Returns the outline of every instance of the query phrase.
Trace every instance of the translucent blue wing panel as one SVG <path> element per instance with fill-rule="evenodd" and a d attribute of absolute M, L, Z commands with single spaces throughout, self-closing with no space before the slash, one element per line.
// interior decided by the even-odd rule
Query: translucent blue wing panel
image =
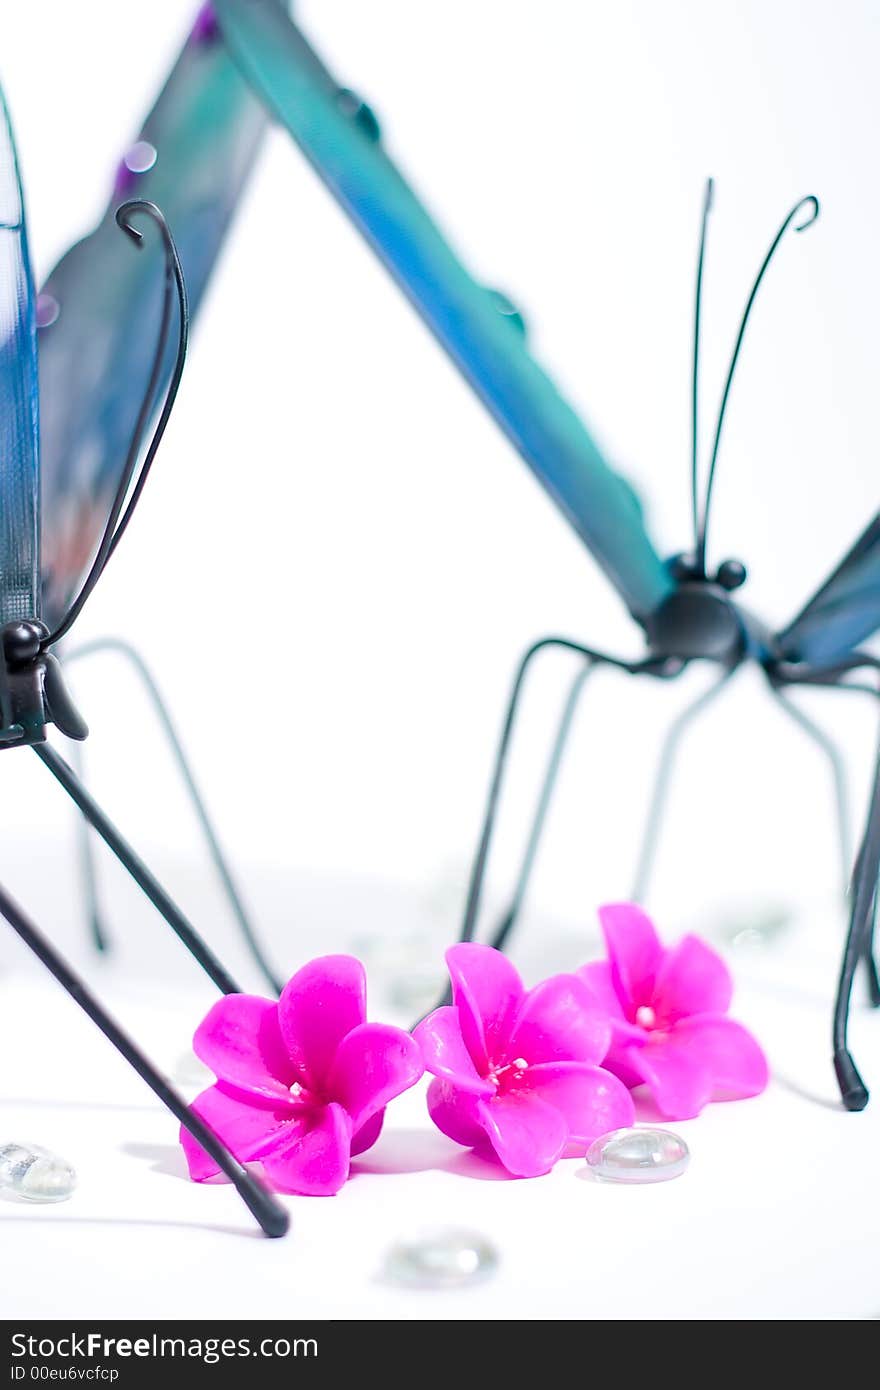
<path fill-rule="evenodd" d="M 39 466 L 38 389 L 34 293 L 28 254 L 23 200 L 13 136 L 5 102 L 0 91 L 0 625 L 17 618 L 33 618 L 39 615 Z"/>
<path fill-rule="evenodd" d="M 520 321 L 503 298 L 472 280 L 419 200 L 383 150 L 373 113 L 334 81 L 278 0 L 216 0 L 215 11 L 226 41 L 256 91 L 287 128 L 593 554 L 638 619 L 652 612 L 674 586 L 646 533 L 638 501 L 628 484 L 606 464 L 583 424 L 527 350 Z"/>
<path fill-rule="evenodd" d="M 187 285 L 191 315 L 195 314 L 267 123 L 263 106 L 252 97 L 217 34 L 210 7 L 205 7 L 137 139 L 129 146 L 119 166 L 110 203 L 96 230 L 67 253 L 46 281 L 38 306 L 42 410 L 44 619 L 52 625 L 59 620 L 78 586 L 107 518 L 150 371 L 159 326 L 164 264 L 158 239 L 147 223 L 140 252 L 114 223 L 115 209 L 128 198 L 150 199 L 162 208 L 179 248 Z M 163 387 L 172 368 L 176 334 L 172 332 Z"/>
<path fill-rule="evenodd" d="M 880 514 L 878 514 L 829 578 L 790 625 L 777 636 L 777 645 L 786 659 L 817 665 L 832 663 L 845 657 L 880 628 Z"/>

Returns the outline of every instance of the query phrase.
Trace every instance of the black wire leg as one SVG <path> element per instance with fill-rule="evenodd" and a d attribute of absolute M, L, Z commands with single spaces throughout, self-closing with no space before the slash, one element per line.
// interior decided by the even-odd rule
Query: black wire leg
<path fill-rule="evenodd" d="M 0 912 L 17 934 L 177 1119 L 210 1156 L 229 1179 L 267 1236 L 279 1237 L 285 1234 L 289 1225 L 289 1214 L 274 1197 L 232 1154 L 217 1136 L 187 1105 L 148 1058 L 116 1023 L 59 953 L 0 885 Z"/>
<path fill-rule="evenodd" d="M 834 1011 L 833 1032 L 834 1066 L 843 1101 L 847 1109 L 857 1111 L 865 1108 L 870 1097 L 850 1054 L 847 1043 L 847 1030 L 854 977 L 860 960 L 864 958 L 871 938 L 880 863 L 880 755 L 878 755 L 873 779 L 868 817 L 854 872 L 851 893 L 851 913 Z"/>
<path fill-rule="evenodd" d="M 864 957 L 866 969 L 870 1003 L 873 1008 L 880 1008 L 880 980 L 874 947 L 878 909 L 880 905 L 880 894 L 875 893 L 869 926 L 866 936 Z"/>
<path fill-rule="evenodd" d="M 85 644 L 65 655 L 65 664 L 104 652 L 118 655 L 128 662 L 140 680 L 151 702 L 187 791 L 211 858 L 244 941 L 257 967 L 276 996 L 281 993 L 283 982 L 270 965 L 246 909 L 204 800 L 198 787 L 189 761 L 165 700 L 149 668 L 137 650 L 123 639 L 105 638 Z M 96 914 L 94 890 L 94 868 L 91 869 L 91 888 L 89 888 L 89 870 L 86 866 L 86 856 L 91 857 L 88 829 L 83 832 L 83 873 L 87 888 L 87 907 L 100 932 L 100 914 Z"/>
<path fill-rule="evenodd" d="M 501 791 L 520 699 L 528 670 L 537 655 L 549 647 L 570 651 L 583 658 L 591 665 L 602 664 L 612 666 L 631 674 L 646 673 L 670 675 L 679 673 L 680 665 L 651 658 L 637 662 L 630 662 L 587 647 L 568 639 L 552 636 L 541 639 L 528 648 L 519 664 L 508 701 L 497 751 L 477 849 L 472 867 L 460 936 L 461 942 L 474 939 L 488 857 L 494 831 Z"/>
<path fill-rule="evenodd" d="M 575 713 L 585 684 L 595 663 L 589 658 L 573 680 L 564 706 L 546 770 L 516 883 L 508 908 L 501 918 L 489 943 L 499 951 L 503 948 L 520 915 L 540 844 Z"/>
<path fill-rule="evenodd" d="M 877 671 L 880 667 L 880 660 L 871 653 L 856 650 L 843 660 L 825 668 L 803 668 L 799 665 L 776 664 L 768 673 L 774 687 L 778 681 L 785 685 L 813 685 L 871 695 L 875 701 L 880 693 L 875 685 L 848 679 L 852 673 L 862 668 Z M 870 1001 L 873 1007 L 880 1007 L 880 978 L 874 951 L 875 926 L 878 909 L 878 896 L 875 892 L 863 944 L 863 957 L 865 961 Z M 853 872 L 853 885 L 859 877 L 861 861 L 865 846 L 863 841 Z M 842 782 L 835 776 L 838 785 L 844 785 L 845 773 L 841 765 Z"/>
<path fill-rule="evenodd" d="M 113 852 L 189 951 L 219 989 L 225 994 L 241 992 L 239 987 L 150 871 L 94 800 L 68 764 L 46 743 L 34 745 L 34 750 L 78 807 L 88 822 Z"/>
<path fill-rule="evenodd" d="M 89 933 L 95 949 L 102 954 L 110 949 L 110 938 L 103 921 L 97 877 L 97 870 L 91 832 L 87 820 L 81 816 L 77 818 L 77 843 L 82 885 Z M 82 745 L 71 741 L 70 749 L 73 768 L 80 780 L 84 782 L 85 760 Z"/>
<path fill-rule="evenodd" d="M 827 757 L 832 776 L 835 797 L 842 880 L 842 887 L 844 895 L 848 892 L 852 860 L 849 802 L 845 764 L 836 745 L 825 731 L 784 695 L 780 689 L 771 684 L 771 692 L 783 710 L 788 714 Z"/>
<path fill-rule="evenodd" d="M 632 891 L 632 900 L 643 904 L 656 857 L 660 828 L 677 757 L 683 737 L 693 720 L 713 702 L 734 674 L 734 670 L 726 670 L 724 674 L 680 713 L 669 727 L 662 747 L 641 842 Z"/>

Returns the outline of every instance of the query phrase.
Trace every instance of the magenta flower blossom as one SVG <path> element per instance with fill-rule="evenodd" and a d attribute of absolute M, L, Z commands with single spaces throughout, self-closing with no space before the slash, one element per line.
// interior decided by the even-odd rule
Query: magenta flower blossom
<path fill-rule="evenodd" d="M 504 1166 L 514 1175 L 531 1178 L 548 1172 L 569 1144 L 585 1145 L 604 1132 L 633 1124 L 634 1106 L 625 1085 L 599 1065 L 610 1043 L 610 1026 L 595 1009 L 590 991 L 575 974 L 556 975 L 528 992 L 508 958 L 491 947 L 471 943 L 454 946 L 446 954 L 452 985 L 452 1005 L 437 1009 L 413 1030 L 427 1069 L 434 1077 L 428 1092 L 428 1108 L 434 1123 L 453 1140 L 470 1147 L 491 1147 Z"/>
<path fill-rule="evenodd" d="M 599 915 L 610 959 L 585 965 L 577 973 L 590 989 L 595 1005 L 610 1021 L 613 1039 L 604 1064 L 630 1086 L 646 1083 L 665 1118 L 682 1120 L 696 1116 L 712 1099 L 753 1097 L 765 1089 L 768 1079 L 767 1061 L 759 1045 L 746 1029 L 727 1016 L 732 994 L 732 979 L 722 959 L 698 937 L 688 934 L 672 949 L 664 949 L 649 918 L 634 904 L 618 904 L 601 907 Z"/>
<path fill-rule="evenodd" d="M 424 1071 L 418 1047 L 409 1034 L 395 1027 L 366 1022 L 366 983 L 363 965 L 353 957 L 341 955 L 317 958 L 295 973 L 277 1001 L 235 993 L 217 1001 L 197 1030 L 193 1043 L 194 1051 L 219 1079 L 193 1103 L 193 1108 L 243 1163 L 259 1162 L 269 1183 L 277 1190 L 308 1195 L 334 1195 L 346 1182 L 351 1157 L 371 1147 L 380 1135 L 385 1105 L 420 1079 Z M 193 1181 L 205 1181 L 217 1176 L 219 1168 L 184 1128 L 181 1139 Z"/>

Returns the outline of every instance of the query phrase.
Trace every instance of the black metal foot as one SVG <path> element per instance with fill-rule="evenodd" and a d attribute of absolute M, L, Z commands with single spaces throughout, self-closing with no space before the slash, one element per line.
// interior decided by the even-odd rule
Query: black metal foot
<path fill-rule="evenodd" d="M 110 948 L 110 943 L 108 935 L 100 917 L 96 914 L 91 914 L 89 920 L 89 930 L 93 946 L 100 954 L 106 954 Z"/>
<path fill-rule="evenodd" d="M 855 1112 L 866 1108 L 869 1098 L 869 1092 L 864 1084 L 849 1052 L 845 1051 L 834 1054 L 834 1067 L 843 1102 L 847 1110 Z"/>

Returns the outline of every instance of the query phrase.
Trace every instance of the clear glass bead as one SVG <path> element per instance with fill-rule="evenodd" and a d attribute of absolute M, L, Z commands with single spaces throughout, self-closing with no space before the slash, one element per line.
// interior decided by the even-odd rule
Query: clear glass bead
<path fill-rule="evenodd" d="M 494 1274 L 499 1262 L 498 1252 L 489 1240 L 477 1232 L 453 1228 L 443 1228 L 423 1231 L 395 1243 L 387 1253 L 384 1265 L 384 1277 L 390 1282 L 411 1288 L 444 1289 L 466 1287 Z"/>
<path fill-rule="evenodd" d="M 75 1189 L 77 1180 L 75 1170 L 67 1161 L 39 1146 L 13 1143 L 0 1145 L 0 1189 L 7 1188 L 20 1197 L 33 1202 L 59 1202 L 68 1199 Z"/>
<path fill-rule="evenodd" d="M 599 1137 L 589 1147 L 586 1153 L 586 1162 L 596 1176 L 604 1180 L 625 1183 L 651 1183 L 669 1180 L 682 1174 L 688 1166 L 690 1156 L 688 1146 L 680 1136 L 663 1128 L 637 1127 L 616 1130 Z"/>

